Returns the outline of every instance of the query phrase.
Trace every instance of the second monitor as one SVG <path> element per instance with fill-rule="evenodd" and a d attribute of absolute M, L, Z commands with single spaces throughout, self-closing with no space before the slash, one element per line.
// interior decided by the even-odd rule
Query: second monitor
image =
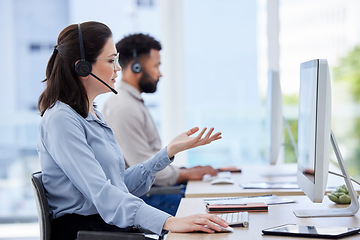
<path fill-rule="evenodd" d="M 296 157 L 297 153 L 297 149 L 295 141 L 289 125 L 286 119 L 283 115 L 283 108 L 282 93 L 280 81 L 279 72 L 274 70 L 268 70 L 268 80 L 266 102 L 265 130 L 265 160 L 272 165 L 274 165 L 278 163 L 282 157 L 283 154 L 281 154 L 282 150 L 285 145 L 284 133 L 283 129 L 287 130 L 288 135 L 290 139 L 292 147 Z M 295 175 L 295 172 L 292 174 Z"/>

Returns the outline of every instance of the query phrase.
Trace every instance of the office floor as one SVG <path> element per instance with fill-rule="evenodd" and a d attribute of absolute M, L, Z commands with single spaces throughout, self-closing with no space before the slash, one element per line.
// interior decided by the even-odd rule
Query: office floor
<path fill-rule="evenodd" d="M 0 240 L 38 240 L 40 239 L 39 226 L 37 222 L 33 222 L 35 223 L 4 224 L 0 224 Z"/>

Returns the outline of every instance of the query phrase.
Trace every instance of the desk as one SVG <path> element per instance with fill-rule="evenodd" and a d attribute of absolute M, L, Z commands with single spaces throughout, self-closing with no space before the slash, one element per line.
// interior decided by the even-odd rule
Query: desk
<path fill-rule="evenodd" d="M 166 240 L 181 240 L 185 239 L 196 240 L 220 240 L 225 239 L 230 240 L 234 239 L 255 240 L 261 239 L 265 240 L 282 239 L 314 239 L 312 238 L 300 238 L 273 236 L 263 236 L 261 230 L 267 228 L 288 223 L 293 223 L 301 225 L 313 225 L 321 227 L 337 226 L 350 227 L 360 227 L 360 212 L 351 217 L 345 217 L 309 218 L 298 218 L 293 214 L 293 210 L 300 209 L 330 208 L 339 207 L 342 205 L 335 205 L 326 197 L 324 198 L 324 202 L 315 204 L 310 201 L 306 196 L 292 196 L 290 197 L 298 202 L 290 204 L 269 205 L 269 212 L 249 212 L 249 228 L 234 227 L 234 233 L 217 233 L 213 234 L 199 233 L 169 233 L 166 238 Z M 202 198 L 183 198 L 179 206 L 176 216 L 181 217 L 199 213 L 206 213 Z M 355 235 L 344 239 L 359 239 L 360 235 Z"/>
<path fill-rule="evenodd" d="M 242 173 L 232 173 L 232 177 L 235 182 L 234 184 L 218 185 L 212 185 L 208 182 L 198 181 L 189 181 L 186 188 L 185 197 L 187 198 L 198 197 L 202 198 L 209 197 L 225 197 L 248 196 L 255 196 L 273 194 L 281 196 L 298 195 L 305 195 L 300 189 L 246 189 L 242 188 L 241 184 L 252 182 L 296 182 L 297 180 L 296 174 L 297 166 L 296 164 L 284 164 L 282 165 L 258 165 L 242 166 Z M 338 186 L 344 184 L 344 179 L 330 174 L 329 173 L 328 186 L 333 188 L 329 188 L 328 193 Z M 358 192 L 360 187 L 356 184 L 353 185 Z M 340 171 L 332 168 L 330 169 L 340 173 Z"/>

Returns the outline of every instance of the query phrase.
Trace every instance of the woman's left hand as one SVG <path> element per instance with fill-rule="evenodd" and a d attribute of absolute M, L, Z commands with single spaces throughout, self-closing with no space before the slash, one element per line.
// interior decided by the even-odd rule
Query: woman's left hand
<path fill-rule="evenodd" d="M 185 150 L 193 148 L 211 143 L 211 142 L 216 140 L 221 139 L 221 132 L 216 132 L 218 133 L 212 134 L 215 128 L 210 128 L 210 129 L 206 134 L 203 138 L 203 136 L 207 129 L 208 128 L 203 128 L 201 132 L 196 136 L 194 137 L 190 137 L 200 129 L 198 127 L 194 127 L 188 131 L 181 134 L 176 137 L 168 144 L 167 149 L 168 154 L 169 158 L 172 158 L 175 154 Z"/>

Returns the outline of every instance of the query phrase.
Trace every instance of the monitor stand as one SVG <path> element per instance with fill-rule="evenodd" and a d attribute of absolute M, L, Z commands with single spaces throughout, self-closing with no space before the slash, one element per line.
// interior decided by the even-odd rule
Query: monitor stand
<path fill-rule="evenodd" d="M 357 197 L 357 193 L 354 188 L 351 182 L 351 179 L 346 168 L 342 157 L 335 139 L 333 132 L 331 131 L 330 137 L 331 143 L 337 159 L 343 175 L 347 189 L 348 189 L 351 200 L 351 204 L 345 208 L 337 208 L 319 209 L 315 209 L 295 210 L 294 213 L 297 217 L 301 218 L 312 217 L 342 217 L 353 216 L 358 212 L 359 208 L 359 203 Z"/>
<path fill-rule="evenodd" d="M 297 168 L 296 166 L 293 168 L 286 167 L 286 169 L 278 169 L 279 165 L 276 169 L 271 168 L 269 171 L 263 173 L 262 176 L 265 177 L 289 177 L 296 176 L 297 174 Z M 294 151 L 294 155 L 297 156 L 297 147 L 291 129 L 287 120 L 284 116 L 283 119 L 283 124 L 285 127 L 286 132 L 287 132 L 291 142 L 291 145 Z M 277 159 L 277 162 L 270 162 L 271 165 L 276 165 L 279 159 Z M 285 143 L 283 143 L 282 146 L 285 146 Z M 291 165 L 287 163 L 286 163 L 285 165 Z"/>

